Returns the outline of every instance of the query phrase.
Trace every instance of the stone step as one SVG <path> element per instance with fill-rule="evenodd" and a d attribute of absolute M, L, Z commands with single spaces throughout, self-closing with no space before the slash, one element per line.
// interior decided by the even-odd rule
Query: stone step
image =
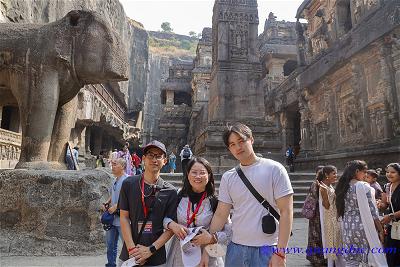
<path fill-rule="evenodd" d="M 296 208 L 300 208 L 301 209 L 303 207 L 304 203 L 304 201 L 300 201 L 296 200 L 297 201 L 293 201 L 293 208 L 295 209 Z"/>
<path fill-rule="evenodd" d="M 293 200 L 296 201 L 303 201 L 303 203 L 307 195 L 307 193 L 295 193 L 293 197 Z"/>
<path fill-rule="evenodd" d="M 292 184 L 294 191 L 295 194 L 300 193 L 308 193 L 309 191 L 310 186 L 293 186 Z"/>
<path fill-rule="evenodd" d="M 304 180 L 305 179 L 299 180 L 291 180 L 291 183 L 293 187 L 298 186 L 310 186 L 311 184 L 315 179 L 314 177 L 314 179 Z"/>

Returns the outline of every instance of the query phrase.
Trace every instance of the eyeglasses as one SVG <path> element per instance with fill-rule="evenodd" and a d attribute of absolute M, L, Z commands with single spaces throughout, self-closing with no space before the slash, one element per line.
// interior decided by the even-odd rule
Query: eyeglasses
<path fill-rule="evenodd" d="M 154 159 L 158 160 L 162 160 L 164 157 L 164 155 L 163 154 L 159 154 L 147 153 L 145 156 L 152 160 Z"/>
<path fill-rule="evenodd" d="M 190 171 L 189 174 L 189 175 L 197 177 L 196 176 L 204 177 L 208 175 L 208 173 L 204 171 L 198 172 L 194 172 Z"/>

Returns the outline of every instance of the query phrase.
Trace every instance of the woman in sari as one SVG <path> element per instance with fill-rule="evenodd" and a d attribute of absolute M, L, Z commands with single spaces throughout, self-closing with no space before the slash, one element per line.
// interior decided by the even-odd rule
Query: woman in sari
<path fill-rule="evenodd" d="M 383 267 L 388 266 L 384 254 L 378 253 L 370 253 L 372 248 L 377 249 L 382 247 L 384 235 L 383 229 L 378 217 L 378 213 L 371 195 L 371 187 L 364 181 L 367 171 L 367 164 L 363 161 L 355 160 L 347 163 L 342 176 L 339 181 L 335 191 L 336 195 L 336 206 L 338 215 L 343 221 L 342 227 L 343 242 L 348 249 L 352 248 L 352 252 L 344 253 L 345 266 L 370 266 Z"/>

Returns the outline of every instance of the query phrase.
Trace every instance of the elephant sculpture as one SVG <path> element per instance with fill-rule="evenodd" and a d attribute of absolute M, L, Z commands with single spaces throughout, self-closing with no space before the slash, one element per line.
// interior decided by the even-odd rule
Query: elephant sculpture
<path fill-rule="evenodd" d="M 60 20 L 47 24 L 32 24 L 0 23 L 0 106 L 10 105 L 18 106 L 22 131 L 21 155 L 16 168 L 23 168 L 44 169 L 53 168 L 62 161 L 65 143 L 69 140 L 70 131 L 73 126 L 76 109 L 75 97 L 85 84 L 98 84 L 113 81 L 123 81 L 128 79 L 128 59 L 126 50 L 109 23 L 96 12 L 80 10 L 73 10 Z"/>

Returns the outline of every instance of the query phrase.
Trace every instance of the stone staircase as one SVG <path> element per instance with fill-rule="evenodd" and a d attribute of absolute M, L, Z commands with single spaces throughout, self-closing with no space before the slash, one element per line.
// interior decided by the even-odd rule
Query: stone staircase
<path fill-rule="evenodd" d="M 315 174 L 311 172 L 295 172 L 293 173 L 289 173 L 290 178 L 294 192 L 294 201 L 293 205 L 294 211 L 294 218 L 302 218 L 301 211 L 305 198 L 306 198 L 309 188 L 311 184 L 315 178 Z M 182 173 L 176 173 L 172 174 L 166 173 L 161 173 L 161 177 L 165 180 L 169 182 L 178 188 L 182 187 L 182 181 L 183 176 Z M 218 174 L 214 175 L 216 190 L 217 195 L 218 193 L 219 185 L 221 180 L 222 174 Z"/>

